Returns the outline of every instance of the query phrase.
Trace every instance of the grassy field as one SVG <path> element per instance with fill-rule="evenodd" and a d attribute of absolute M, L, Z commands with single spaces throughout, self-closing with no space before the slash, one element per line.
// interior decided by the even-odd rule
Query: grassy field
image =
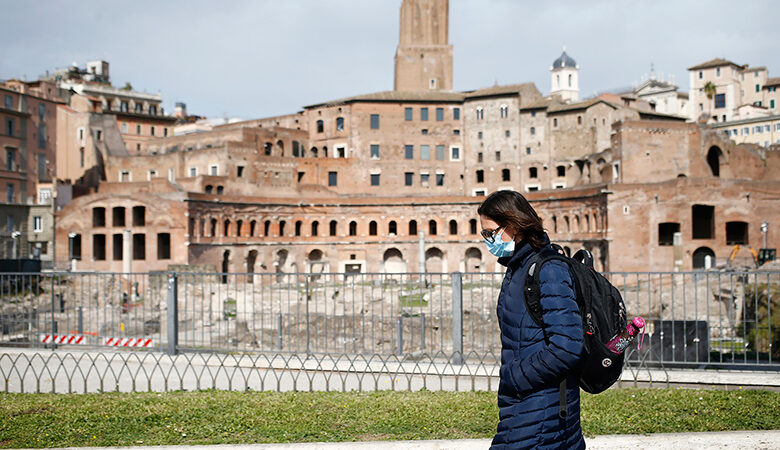
<path fill-rule="evenodd" d="M 492 437 L 498 420 L 495 392 L 455 392 L 291 393 L 201 391 L 197 392 L 68 395 L 64 394 L 0 394 L 0 447 L 44 447 L 204 444 L 328 441 L 482 438 Z M 729 391 L 670 389 L 614 389 L 596 396 L 582 394 L 582 423 L 586 435 L 612 434 L 763 429 L 780 429 L 780 393 L 764 391 Z"/>

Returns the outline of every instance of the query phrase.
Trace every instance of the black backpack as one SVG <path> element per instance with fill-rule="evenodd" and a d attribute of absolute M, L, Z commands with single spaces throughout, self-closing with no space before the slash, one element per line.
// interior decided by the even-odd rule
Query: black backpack
<path fill-rule="evenodd" d="M 546 248 L 533 257 L 527 273 L 524 296 L 527 309 L 533 320 L 542 328 L 546 343 L 548 339 L 542 317 L 542 308 L 540 302 L 539 270 L 544 263 L 556 259 L 567 264 L 573 274 L 577 301 L 582 319 L 584 338 L 583 358 L 577 369 L 580 387 L 587 392 L 594 394 L 602 392 L 615 383 L 620 377 L 624 363 L 625 353 L 615 354 L 604 345 L 627 326 L 626 310 L 624 302 L 618 290 L 604 277 L 593 268 L 593 258 L 591 252 L 581 249 L 572 257 L 567 257 L 560 246 L 552 244 L 552 249 Z M 564 419 L 567 415 L 565 395 L 566 384 L 565 377 L 560 386 L 561 400 L 559 415 Z"/>

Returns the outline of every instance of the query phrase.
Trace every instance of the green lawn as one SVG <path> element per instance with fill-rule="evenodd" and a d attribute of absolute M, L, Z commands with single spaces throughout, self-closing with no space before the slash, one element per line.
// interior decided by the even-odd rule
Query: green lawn
<path fill-rule="evenodd" d="M 0 394 L 0 447 L 43 447 L 199 444 L 473 438 L 491 438 L 497 422 L 496 394 L 491 392 L 452 393 L 448 392 L 288 393 L 202 391 L 198 392 L 69 395 L 63 394 Z M 765 429 L 780 429 L 780 393 L 765 391 L 727 391 L 672 389 L 614 389 L 596 396 L 583 394 L 583 428 L 588 436 L 602 434 Z"/>

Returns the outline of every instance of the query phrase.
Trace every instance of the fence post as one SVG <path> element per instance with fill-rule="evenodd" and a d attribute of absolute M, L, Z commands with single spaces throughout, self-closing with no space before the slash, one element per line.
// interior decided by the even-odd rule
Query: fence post
<path fill-rule="evenodd" d="M 397 323 L 397 354 L 402 357 L 403 354 L 403 316 L 399 316 Z"/>
<path fill-rule="evenodd" d="M 168 324 L 167 335 L 167 354 L 172 356 L 177 354 L 178 340 L 178 283 L 177 274 L 174 272 L 168 272 L 168 296 L 167 319 Z"/>
<path fill-rule="evenodd" d="M 309 284 L 309 279 L 307 274 L 304 274 L 305 286 L 305 310 L 306 318 L 305 316 L 306 326 L 306 352 L 307 356 L 311 354 L 310 347 L 310 316 L 309 305 L 310 301 Z"/>
<path fill-rule="evenodd" d="M 457 365 L 463 364 L 463 324 L 462 320 L 463 308 L 462 302 L 463 298 L 462 283 L 463 274 L 460 272 L 454 272 L 451 274 L 452 280 L 452 330 L 453 352 L 453 363 Z"/>
<path fill-rule="evenodd" d="M 57 326 L 55 316 L 56 299 L 56 295 L 54 291 L 54 277 L 51 277 L 50 287 L 51 291 L 51 313 L 52 335 L 52 342 L 51 349 L 54 350 L 56 349 L 56 342 Z"/>
<path fill-rule="evenodd" d="M 78 332 L 79 334 L 83 334 L 83 306 L 79 306 L 78 309 Z"/>
<path fill-rule="evenodd" d="M 283 326 L 282 317 L 282 313 L 278 313 L 278 350 L 281 351 L 283 347 L 283 339 L 282 335 L 283 331 L 282 326 Z"/>
<path fill-rule="evenodd" d="M 421 350 L 423 354 L 425 351 L 425 338 L 426 338 L 425 334 L 426 330 L 426 318 L 425 313 L 421 313 Z"/>

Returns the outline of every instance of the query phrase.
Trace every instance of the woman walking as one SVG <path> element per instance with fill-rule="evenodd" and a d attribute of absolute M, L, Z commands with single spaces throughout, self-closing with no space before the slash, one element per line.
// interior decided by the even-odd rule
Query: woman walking
<path fill-rule="evenodd" d="M 580 360 L 583 347 L 583 334 L 581 318 L 576 301 L 573 277 L 567 265 L 559 261 L 550 261 L 544 264 L 540 273 L 540 297 L 544 330 L 531 318 L 525 307 L 524 284 L 532 258 L 550 243 L 537 213 L 520 193 L 513 191 L 499 191 L 490 195 L 478 208 L 483 237 L 490 252 L 507 268 L 498 298 L 497 313 L 501 334 L 502 349 L 499 387 L 498 392 L 499 422 L 491 449 L 584 449 L 585 445 L 580 424 L 580 399 L 579 388 L 574 370 Z"/>

